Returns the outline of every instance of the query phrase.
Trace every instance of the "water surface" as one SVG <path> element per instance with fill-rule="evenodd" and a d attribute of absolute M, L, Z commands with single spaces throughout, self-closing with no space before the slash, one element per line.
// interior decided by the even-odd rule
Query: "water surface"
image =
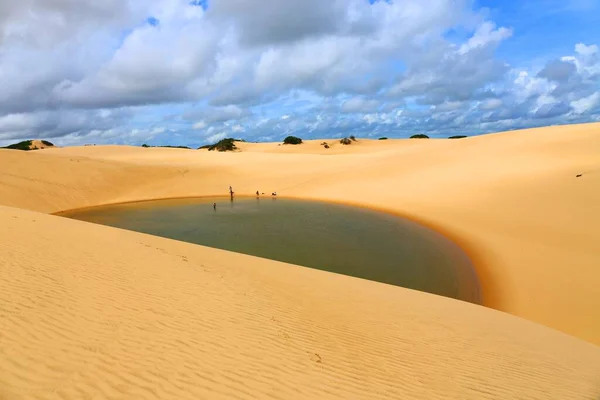
<path fill-rule="evenodd" d="M 424 291 L 471 302 L 479 303 L 479 285 L 470 261 L 460 248 L 440 234 L 416 223 L 393 215 L 361 208 L 321 202 L 265 198 L 258 199 L 242 198 L 231 202 L 229 198 L 200 198 L 143 202 L 101 207 L 61 214 L 67 217 L 257 256 Z M 218 203 L 215 211 L 213 202 Z"/>

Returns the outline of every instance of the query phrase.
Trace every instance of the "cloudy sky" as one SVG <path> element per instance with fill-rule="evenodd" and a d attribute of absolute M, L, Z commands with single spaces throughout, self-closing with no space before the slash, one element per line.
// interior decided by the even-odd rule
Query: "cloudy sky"
<path fill-rule="evenodd" d="M 534 126 L 600 120 L 600 0 L 271 0 L 0 0 L 0 145 L 31 138 L 44 138 L 60 145 L 103 143 L 199 146 L 229 136 L 254 141 L 280 140 L 289 134 L 311 139 L 354 135 L 362 137 L 405 137 L 422 132 L 437 138 L 459 133 L 469 135 Z"/>

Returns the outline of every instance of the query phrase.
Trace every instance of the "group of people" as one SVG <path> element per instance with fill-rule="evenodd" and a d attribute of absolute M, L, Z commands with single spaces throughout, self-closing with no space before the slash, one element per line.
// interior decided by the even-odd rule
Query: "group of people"
<path fill-rule="evenodd" d="M 259 197 L 260 195 L 259 191 L 256 191 L 256 197 Z M 276 192 L 272 192 L 272 196 L 276 196 L 277 195 Z M 265 194 L 263 193 L 262 193 L 263 195 Z"/>
<path fill-rule="evenodd" d="M 229 190 L 231 201 L 233 201 L 234 192 L 232 187 L 230 184 L 229 189 Z M 259 198 L 261 194 L 261 193 L 257 190 L 256 193 L 256 197 Z M 276 192 L 272 192 L 271 196 L 276 197 L 277 195 L 277 193 Z M 216 203 L 217 202 L 213 203 L 213 209 L 216 210 Z M 265 194 L 263 193 L 262 193 L 263 196 Z"/>

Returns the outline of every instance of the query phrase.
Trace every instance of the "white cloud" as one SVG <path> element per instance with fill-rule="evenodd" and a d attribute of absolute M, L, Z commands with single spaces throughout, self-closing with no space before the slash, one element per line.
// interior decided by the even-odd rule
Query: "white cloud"
<path fill-rule="evenodd" d="M 238 124 L 239 125 L 234 125 L 231 129 L 232 132 L 237 133 L 245 132 L 245 128 L 242 126 Z"/>
<path fill-rule="evenodd" d="M 367 99 L 363 97 L 353 97 L 342 104 L 341 111 L 348 113 L 366 113 L 375 111 L 381 104 L 380 101 L 372 99 Z"/>
<path fill-rule="evenodd" d="M 571 106 L 575 114 L 580 115 L 585 113 L 593 109 L 600 104 L 600 92 L 596 92 L 588 96 L 571 102 Z"/>
<path fill-rule="evenodd" d="M 456 111 L 464 107 L 464 103 L 460 101 L 447 101 L 447 102 L 437 105 L 433 107 L 433 110 L 440 112 Z"/>
<path fill-rule="evenodd" d="M 582 43 L 579 43 L 575 45 L 575 49 L 576 53 L 580 54 L 580 55 L 589 57 L 598 53 L 598 46 L 596 45 L 592 45 L 588 46 Z"/>
<path fill-rule="evenodd" d="M 161 134 L 165 132 L 166 132 L 166 128 L 162 127 L 154 127 L 156 128 L 152 128 L 149 133 L 152 135 L 156 135 Z"/>
<path fill-rule="evenodd" d="M 478 27 L 474 35 L 464 44 L 459 48 L 458 53 L 462 55 L 479 48 L 485 48 L 491 43 L 498 43 L 512 36 L 512 30 L 504 27 L 496 28 L 495 24 L 489 21 L 486 21 Z"/>
<path fill-rule="evenodd" d="M 210 143 L 215 143 L 227 137 L 227 135 L 225 132 L 221 132 L 221 133 L 214 134 L 207 137 L 206 138 L 205 140 Z"/>
<path fill-rule="evenodd" d="M 0 1 L 0 140 L 46 137 L 73 144 L 87 140 L 110 141 L 160 140 L 238 134 L 254 137 L 276 137 L 289 134 L 322 135 L 397 133 L 428 130 L 434 133 L 467 129 L 477 130 L 531 125 L 552 119 L 589 120 L 597 118 L 600 77 L 600 55 L 596 44 L 577 42 L 573 51 L 534 70 L 529 64 L 510 66 L 495 54 L 500 45 L 511 42 L 512 28 L 497 25 L 485 12 L 474 11 L 471 0 L 430 0 L 378 1 L 371 5 L 367 0 L 281 0 L 262 8 L 247 0 L 221 0 L 210 2 L 208 11 L 185 0 L 105 0 L 38 0 Z M 158 23 L 146 23 L 150 16 Z"/>
<path fill-rule="evenodd" d="M 197 130 L 201 130 L 207 127 L 208 126 L 206 122 L 205 121 L 201 121 L 194 124 L 192 125 L 193 129 Z"/>
<path fill-rule="evenodd" d="M 234 120 L 240 120 L 253 115 L 250 110 L 234 105 L 229 105 L 224 107 L 194 109 L 190 110 L 184 114 L 184 118 L 193 120 L 195 119 L 202 118 L 202 120 L 199 124 L 203 123 L 208 124 L 219 122 L 224 122 Z"/>
<path fill-rule="evenodd" d="M 491 98 L 493 99 L 487 99 L 479 103 L 479 109 L 484 110 L 493 110 L 502 107 L 503 103 L 501 99 L 495 98 Z"/>

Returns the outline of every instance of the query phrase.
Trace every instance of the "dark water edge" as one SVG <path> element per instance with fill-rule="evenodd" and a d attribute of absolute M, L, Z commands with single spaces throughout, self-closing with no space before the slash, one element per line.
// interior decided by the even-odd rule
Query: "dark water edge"
<path fill-rule="evenodd" d="M 261 257 L 414 289 L 480 304 L 480 288 L 477 276 L 467 255 L 454 243 L 439 233 L 412 221 L 389 214 L 362 208 L 323 202 L 267 198 L 255 199 L 251 198 L 231 199 L 219 197 L 154 201 L 113 205 L 62 213 L 64 217 L 110 226 Z M 214 201 L 218 206 L 213 209 Z"/>

